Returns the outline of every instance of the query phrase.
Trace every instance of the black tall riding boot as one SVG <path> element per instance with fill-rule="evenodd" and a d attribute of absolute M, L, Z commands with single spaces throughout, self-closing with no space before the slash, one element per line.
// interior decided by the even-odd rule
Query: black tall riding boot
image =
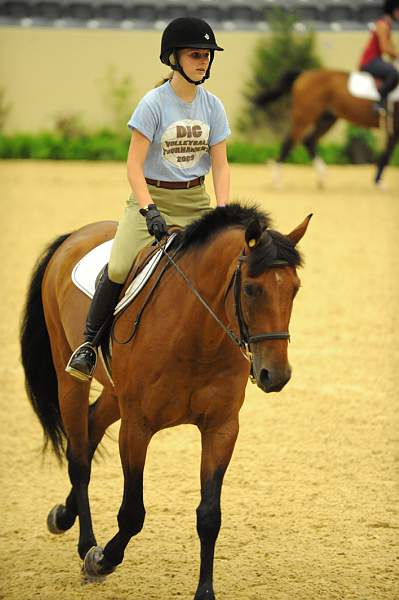
<path fill-rule="evenodd" d="M 106 267 L 101 277 L 89 308 L 84 334 L 85 342 L 74 351 L 67 365 L 65 370 L 75 378 L 81 381 L 88 381 L 92 378 L 97 362 L 97 348 L 98 340 L 96 338 L 103 326 L 112 315 L 120 294 L 123 284 L 113 283 L 108 276 L 108 268 Z"/>
<path fill-rule="evenodd" d="M 380 95 L 380 100 L 374 103 L 374 108 L 380 115 L 385 116 L 387 113 L 387 99 L 388 95 L 396 86 L 398 82 L 398 78 L 397 74 L 393 73 L 388 77 L 385 80 L 379 91 Z"/>

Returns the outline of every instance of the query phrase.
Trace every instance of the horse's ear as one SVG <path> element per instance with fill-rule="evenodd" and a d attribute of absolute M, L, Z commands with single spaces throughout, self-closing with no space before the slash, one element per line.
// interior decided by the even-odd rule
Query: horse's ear
<path fill-rule="evenodd" d="M 246 243 L 250 249 L 254 248 L 258 243 L 262 235 L 263 231 L 260 223 L 258 219 L 253 219 L 248 226 L 245 233 L 245 239 Z"/>
<path fill-rule="evenodd" d="M 294 229 L 291 233 L 287 234 L 287 236 L 293 243 L 295 247 L 300 240 L 301 240 L 305 233 L 307 229 L 309 222 L 313 215 L 314 214 L 309 214 L 301 224 Z"/>

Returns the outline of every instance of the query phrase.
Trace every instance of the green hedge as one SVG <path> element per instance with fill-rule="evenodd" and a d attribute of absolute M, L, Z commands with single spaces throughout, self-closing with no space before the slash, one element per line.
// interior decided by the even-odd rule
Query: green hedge
<path fill-rule="evenodd" d="M 34 159 L 73 160 L 104 160 L 125 161 L 127 156 L 128 140 L 119 137 L 106 132 L 101 132 L 95 135 L 70 138 L 54 133 L 47 132 L 38 134 L 17 134 L 10 136 L 0 135 L 0 159 L 23 159 L 27 158 Z"/>
<path fill-rule="evenodd" d="M 230 163 L 257 164 L 261 164 L 271 160 L 277 159 L 280 151 L 280 144 L 268 145 L 258 145 L 250 143 L 236 141 L 228 144 L 228 158 Z M 327 164 L 348 164 L 349 160 L 343 145 L 329 143 L 320 146 L 319 151 L 320 156 L 324 159 Z M 291 151 L 287 159 L 286 163 L 297 164 L 312 164 L 307 151 L 303 146 L 299 145 Z"/>
<path fill-rule="evenodd" d="M 47 132 L 36 134 L 22 134 L 6 135 L 0 134 L 0 159 L 25 159 L 126 161 L 129 138 L 118 136 L 108 131 L 102 131 L 94 134 L 77 137 L 67 137 L 57 133 Z M 244 141 L 230 141 L 228 145 L 228 158 L 231 163 L 254 164 L 263 164 L 269 160 L 277 158 L 280 150 L 280 144 L 260 145 Z M 345 143 L 340 144 L 334 143 L 320 144 L 320 154 L 327 164 L 349 164 L 355 162 L 349 149 L 353 139 L 353 131 L 349 130 Z M 303 146 L 296 146 L 286 161 L 293 164 L 310 164 L 309 156 Z M 399 144 L 390 163 L 399 167 Z M 375 147 L 366 146 L 375 157 L 376 153 Z M 359 134 L 359 138 L 362 143 L 368 144 L 368 140 L 363 140 Z"/>

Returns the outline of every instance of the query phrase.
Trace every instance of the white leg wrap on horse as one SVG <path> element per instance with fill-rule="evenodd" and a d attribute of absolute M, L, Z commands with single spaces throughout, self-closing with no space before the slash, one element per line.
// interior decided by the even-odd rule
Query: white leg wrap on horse
<path fill-rule="evenodd" d="M 282 174 L 282 164 L 273 160 L 269 162 L 272 170 L 272 186 L 277 189 L 282 188 L 283 183 Z"/>
<path fill-rule="evenodd" d="M 323 160 L 323 159 L 317 156 L 313 159 L 313 164 L 315 168 L 319 185 L 324 188 L 326 178 L 327 168 L 326 164 Z"/>
<path fill-rule="evenodd" d="M 389 186 L 384 182 L 380 179 L 379 181 L 375 183 L 375 185 L 380 191 L 385 192 L 389 191 Z"/>

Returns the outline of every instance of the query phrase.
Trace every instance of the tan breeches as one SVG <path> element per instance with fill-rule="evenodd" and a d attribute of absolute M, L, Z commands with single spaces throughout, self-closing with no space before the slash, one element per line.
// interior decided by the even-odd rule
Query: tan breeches
<path fill-rule="evenodd" d="M 148 233 L 145 218 L 139 212 L 139 205 L 132 195 L 128 201 L 123 215 L 119 223 L 112 247 L 108 270 L 108 276 L 114 283 L 123 283 L 126 279 L 134 260 L 139 252 L 146 246 L 153 242 L 154 238 Z M 149 185 L 148 188 L 152 199 L 160 211 L 168 226 L 176 225 L 181 227 L 185 227 L 210 209 L 210 198 L 203 185 L 188 189 L 170 190 Z"/>

